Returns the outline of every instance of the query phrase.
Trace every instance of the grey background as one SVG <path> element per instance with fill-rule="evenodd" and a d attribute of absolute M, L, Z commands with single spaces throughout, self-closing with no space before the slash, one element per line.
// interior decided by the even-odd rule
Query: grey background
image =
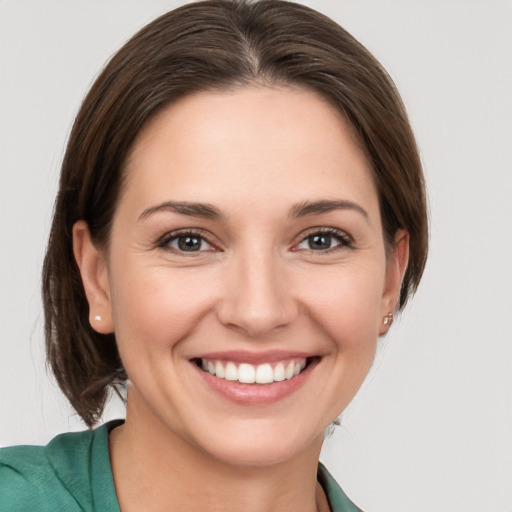
<path fill-rule="evenodd" d="M 510 512 L 512 508 L 512 349 L 511 338 L 512 290 L 511 168 L 512 160 L 512 2 L 505 0 L 322 0 L 304 2 L 333 17 L 369 48 L 390 72 L 406 102 L 419 142 L 428 182 L 431 216 L 431 252 L 423 283 L 415 299 L 384 341 L 374 370 L 344 417 L 342 426 L 325 445 L 323 459 L 347 492 L 366 512 Z M 2 0 L 0 10 L 0 444 L 44 443 L 59 432 L 83 428 L 46 373 L 43 356 L 42 317 L 39 295 L 40 271 L 62 155 L 71 122 L 82 98 L 103 63 L 136 29 L 179 2 L 152 0 Z M 120 404 L 112 403 L 104 419 L 122 415 Z"/>

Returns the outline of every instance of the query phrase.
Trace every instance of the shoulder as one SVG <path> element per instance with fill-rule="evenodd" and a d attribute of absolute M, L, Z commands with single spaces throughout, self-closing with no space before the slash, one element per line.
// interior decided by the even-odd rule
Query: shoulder
<path fill-rule="evenodd" d="M 61 509 L 70 510 L 80 510 L 79 505 L 88 500 L 80 486 L 84 477 L 84 464 L 87 464 L 87 447 L 90 443 L 93 434 L 89 431 L 77 433 L 63 434 L 56 437 L 47 446 L 17 446 L 0 449 L 0 479 L 1 483 L 0 498 L 0 510 L 13 510 L 17 511 Z"/>
<path fill-rule="evenodd" d="M 89 430 L 83 432 L 62 434 L 56 437 L 47 446 L 17 446 L 0 449 L 0 510 L 19 511 L 34 511 L 59 510 L 74 511 L 93 510 L 95 502 L 94 479 L 103 479 L 102 486 L 111 486 L 105 490 L 115 497 L 108 453 L 108 424 L 95 431 Z"/>
<path fill-rule="evenodd" d="M 343 491 L 334 478 L 328 471 L 323 464 L 320 463 L 318 467 L 318 479 L 327 497 L 332 512 L 364 512 L 354 504 Z"/>

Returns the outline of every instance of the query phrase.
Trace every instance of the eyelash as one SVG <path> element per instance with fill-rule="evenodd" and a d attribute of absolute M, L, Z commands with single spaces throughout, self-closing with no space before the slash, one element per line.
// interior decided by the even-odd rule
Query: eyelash
<path fill-rule="evenodd" d="M 301 250 L 305 250 L 314 253 L 322 253 L 324 254 L 347 248 L 353 248 L 353 240 L 346 232 L 333 228 L 313 228 L 305 235 L 301 235 L 301 240 L 292 247 L 292 251 L 297 252 Z M 176 232 L 167 233 L 157 242 L 157 246 L 163 249 L 183 256 L 187 255 L 192 256 L 207 252 L 212 252 L 220 250 L 209 240 L 209 237 L 200 230 L 188 230 Z M 334 239 L 339 243 L 333 247 L 325 249 L 317 250 L 309 248 L 303 249 L 297 249 L 297 246 L 307 241 L 315 236 L 326 236 Z M 171 242 L 176 241 L 186 237 L 198 239 L 201 243 L 205 242 L 213 249 L 188 251 L 178 248 L 174 248 L 170 246 Z"/>
<path fill-rule="evenodd" d="M 345 232 L 335 228 L 312 228 L 306 235 L 302 235 L 300 242 L 293 247 L 295 248 L 300 244 L 305 242 L 312 237 L 320 235 L 321 236 L 325 236 L 336 239 L 339 243 L 333 247 L 328 248 L 324 250 L 304 249 L 310 252 L 324 254 L 334 252 L 342 249 L 353 248 L 353 239 Z M 302 249 L 292 249 L 296 251 Z"/>
<path fill-rule="evenodd" d="M 201 230 L 188 230 L 184 231 L 174 232 L 165 234 L 157 243 L 158 247 L 176 254 L 192 256 L 207 252 L 212 252 L 218 250 L 217 248 Z M 206 242 L 212 249 L 193 251 L 182 250 L 178 248 L 174 248 L 170 246 L 170 243 L 186 237 L 198 239 L 201 243 Z"/>

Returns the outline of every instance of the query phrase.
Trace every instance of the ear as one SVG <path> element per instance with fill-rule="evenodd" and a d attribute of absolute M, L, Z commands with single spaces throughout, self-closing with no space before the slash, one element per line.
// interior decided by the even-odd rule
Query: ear
<path fill-rule="evenodd" d="M 409 233 L 403 229 L 399 229 L 395 236 L 392 252 L 388 257 L 386 268 L 386 275 L 382 298 L 382 307 L 379 331 L 379 335 L 385 334 L 391 325 L 392 319 L 385 324 L 384 319 L 389 313 L 394 314 L 396 310 L 402 284 L 403 278 L 407 268 L 409 256 Z"/>
<path fill-rule="evenodd" d="M 87 223 L 81 219 L 73 225 L 73 248 L 75 259 L 79 268 L 85 292 L 89 305 L 89 321 L 93 329 L 99 333 L 104 334 L 112 333 L 114 329 L 112 317 L 112 312 L 110 291 L 107 262 L 103 251 L 99 250 L 94 244 L 91 238 Z"/>

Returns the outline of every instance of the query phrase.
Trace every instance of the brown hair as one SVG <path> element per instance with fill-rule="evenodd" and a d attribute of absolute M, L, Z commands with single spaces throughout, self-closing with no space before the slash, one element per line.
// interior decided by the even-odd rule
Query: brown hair
<path fill-rule="evenodd" d="M 72 226 L 80 219 L 86 220 L 95 244 L 105 248 L 123 177 L 123 164 L 134 140 L 144 124 L 165 106 L 192 92 L 225 88 L 257 82 L 269 84 L 294 84 L 316 91 L 339 109 L 355 130 L 369 159 L 379 195 L 384 235 L 389 247 L 398 229 L 403 228 L 410 233 L 410 258 L 402 287 L 399 307 L 403 308 L 410 294 L 414 292 L 422 275 L 427 253 L 427 221 L 423 175 L 416 145 L 403 105 L 391 79 L 370 53 L 347 32 L 330 19 L 309 8 L 285 1 L 212 0 L 189 4 L 163 15 L 142 29 L 117 52 L 97 79 L 83 102 L 72 129 L 63 162 L 50 237 L 43 269 L 43 293 L 47 358 L 60 387 L 82 419 L 91 427 L 99 418 L 110 388 L 124 382 L 126 377 L 116 346 L 115 334 L 101 335 L 92 329 L 88 320 L 88 305 L 72 249 Z"/>

